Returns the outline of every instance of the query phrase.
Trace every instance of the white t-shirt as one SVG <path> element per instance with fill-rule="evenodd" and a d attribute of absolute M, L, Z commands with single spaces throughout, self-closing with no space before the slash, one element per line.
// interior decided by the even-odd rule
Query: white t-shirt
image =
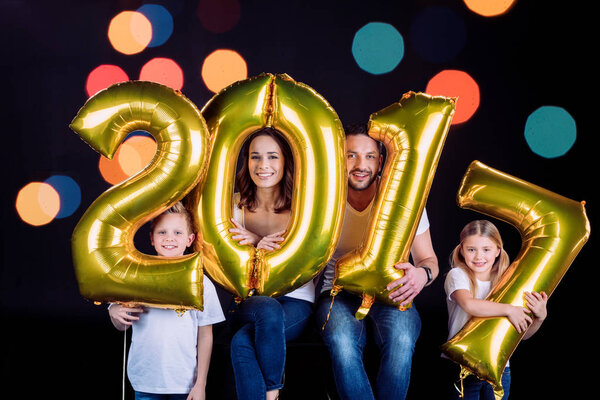
<path fill-rule="evenodd" d="M 328 262 L 323 273 L 323 285 L 321 289 L 321 293 L 332 289 L 332 282 L 335 276 L 335 265 L 339 258 L 351 251 L 357 249 L 364 241 L 369 223 L 370 212 L 373 205 L 374 198 L 369 205 L 363 211 L 356 211 L 347 201 L 346 205 L 344 218 L 339 241 L 335 251 L 333 255 Z M 424 233 L 429 227 L 429 223 L 426 211 L 424 208 L 417 230 L 416 235 Z"/>
<path fill-rule="evenodd" d="M 309 282 L 289 293 L 285 294 L 285 296 L 302 300 L 305 300 L 309 302 L 314 303 L 315 297 L 315 285 L 313 280 L 310 280 Z M 233 199 L 233 219 L 245 228 L 245 220 L 243 210 L 238 207 L 239 199 L 239 193 L 235 193 Z"/>
<path fill-rule="evenodd" d="M 198 326 L 211 325 L 225 320 L 214 285 L 205 275 L 203 279 L 204 301 L 204 311 L 188 310 L 180 317 L 173 309 L 148 308 L 132 326 L 132 337 L 127 368 L 129 379 L 134 390 L 142 392 L 161 394 L 182 394 L 189 393 L 195 382 L 197 371 L 197 342 Z"/>
<path fill-rule="evenodd" d="M 452 268 L 447 275 L 445 281 L 445 285 L 446 299 L 449 317 L 448 324 L 449 333 L 448 340 L 456 335 L 471 317 L 471 315 L 467 313 L 451 298 L 451 294 L 457 290 L 463 289 L 471 292 L 470 282 L 467 274 L 460 268 Z M 473 298 L 480 299 L 485 299 L 491 290 L 491 282 L 476 280 L 476 294 Z"/>

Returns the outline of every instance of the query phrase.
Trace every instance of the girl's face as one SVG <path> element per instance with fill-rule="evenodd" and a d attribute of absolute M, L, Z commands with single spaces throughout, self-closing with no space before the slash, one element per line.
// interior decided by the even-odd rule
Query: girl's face
<path fill-rule="evenodd" d="M 249 148 L 248 169 L 252 180 L 258 188 L 268 188 L 273 187 L 279 184 L 283 177 L 285 168 L 284 165 L 285 159 L 279 146 L 275 140 L 269 136 L 258 136 L 251 141 Z"/>
<path fill-rule="evenodd" d="M 476 235 L 470 235 L 463 242 L 460 250 L 463 257 L 468 268 L 473 271 L 477 279 L 484 281 L 490 280 L 490 273 L 496 259 L 500 253 L 500 249 L 493 240 L 487 237 Z"/>
<path fill-rule="evenodd" d="M 188 231 L 188 225 L 184 215 L 173 213 L 164 213 L 160 218 L 156 224 L 151 235 L 151 242 L 155 249 L 158 255 L 166 257 L 175 257 L 182 256 L 186 248 L 190 246 L 196 236 Z"/>

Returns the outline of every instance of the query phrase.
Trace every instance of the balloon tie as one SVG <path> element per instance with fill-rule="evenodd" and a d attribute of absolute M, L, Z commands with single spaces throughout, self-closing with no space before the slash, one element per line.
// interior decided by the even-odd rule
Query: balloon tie
<path fill-rule="evenodd" d="M 327 316 L 325 321 L 320 331 L 324 331 L 326 325 L 330 317 L 335 298 L 336 295 L 341 291 L 342 287 L 340 286 L 334 285 L 331 290 L 330 293 L 331 297 L 331 301 Z"/>
<path fill-rule="evenodd" d="M 126 371 L 127 349 L 127 328 L 122 332 L 124 332 L 123 349 L 123 355 L 122 376 L 122 400 L 125 400 L 125 389 Z"/>
<path fill-rule="evenodd" d="M 468 370 L 461 366 L 461 370 L 459 375 L 460 389 L 455 381 L 454 386 L 456 390 L 457 390 L 459 394 L 459 398 L 464 398 L 464 387 L 463 382 L 466 377 L 471 374 Z"/>
<path fill-rule="evenodd" d="M 362 297 L 362 302 L 360 307 L 357 311 L 355 315 L 356 320 L 361 320 L 365 318 L 369 311 L 375 299 L 374 296 L 365 293 Z"/>

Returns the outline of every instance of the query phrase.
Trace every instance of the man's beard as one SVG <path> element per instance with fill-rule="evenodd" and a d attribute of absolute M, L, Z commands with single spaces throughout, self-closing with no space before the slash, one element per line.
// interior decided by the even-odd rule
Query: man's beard
<path fill-rule="evenodd" d="M 360 186 L 355 185 L 349 177 L 348 181 L 348 184 L 350 188 L 356 191 L 363 191 L 369 188 L 372 184 L 377 178 L 377 175 L 372 174 L 370 171 L 368 171 L 357 169 L 353 169 L 349 174 L 349 176 L 355 172 L 357 172 L 364 173 L 369 175 L 369 179 L 365 184 L 364 182 L 360 184 Z"/>

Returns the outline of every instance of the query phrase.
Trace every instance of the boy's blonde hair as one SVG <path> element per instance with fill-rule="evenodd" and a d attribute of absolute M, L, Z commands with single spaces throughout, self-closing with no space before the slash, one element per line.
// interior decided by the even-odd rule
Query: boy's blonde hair
<path fill-rule="evenodd" d="M 491 287 L 493 288 L 510 264 L 509 257 L 503 248 L 503 244 L 501 236 L 496 226 L 488 220 L 475 220 L 466 225 L 460 233 L 460 244 L 451 252 L 450 263 L 452 268 L 461 268 L 468 276 L 470 283 L 471 293 L 476 297 L 476 279 L 474 274 L 467 266 L 461 251 L 463 243 L 468 236 L 480 236 L 488 238 L 495 243 L 500 250 L 500 253 L 491 269 Z"/>
<path fill-rule="evenodd" d="M 190 213 L 185 207 L 181 201 L 178 202 L 158 216 L 151 221 L 150 226 L 150 232 L 153 233 L 156 226 L 161 217 L 166 214 L 180 214 L 185 218 L 188 231 L 188 233 L 195 233 L 193 227 L 192 218 Z"/>

